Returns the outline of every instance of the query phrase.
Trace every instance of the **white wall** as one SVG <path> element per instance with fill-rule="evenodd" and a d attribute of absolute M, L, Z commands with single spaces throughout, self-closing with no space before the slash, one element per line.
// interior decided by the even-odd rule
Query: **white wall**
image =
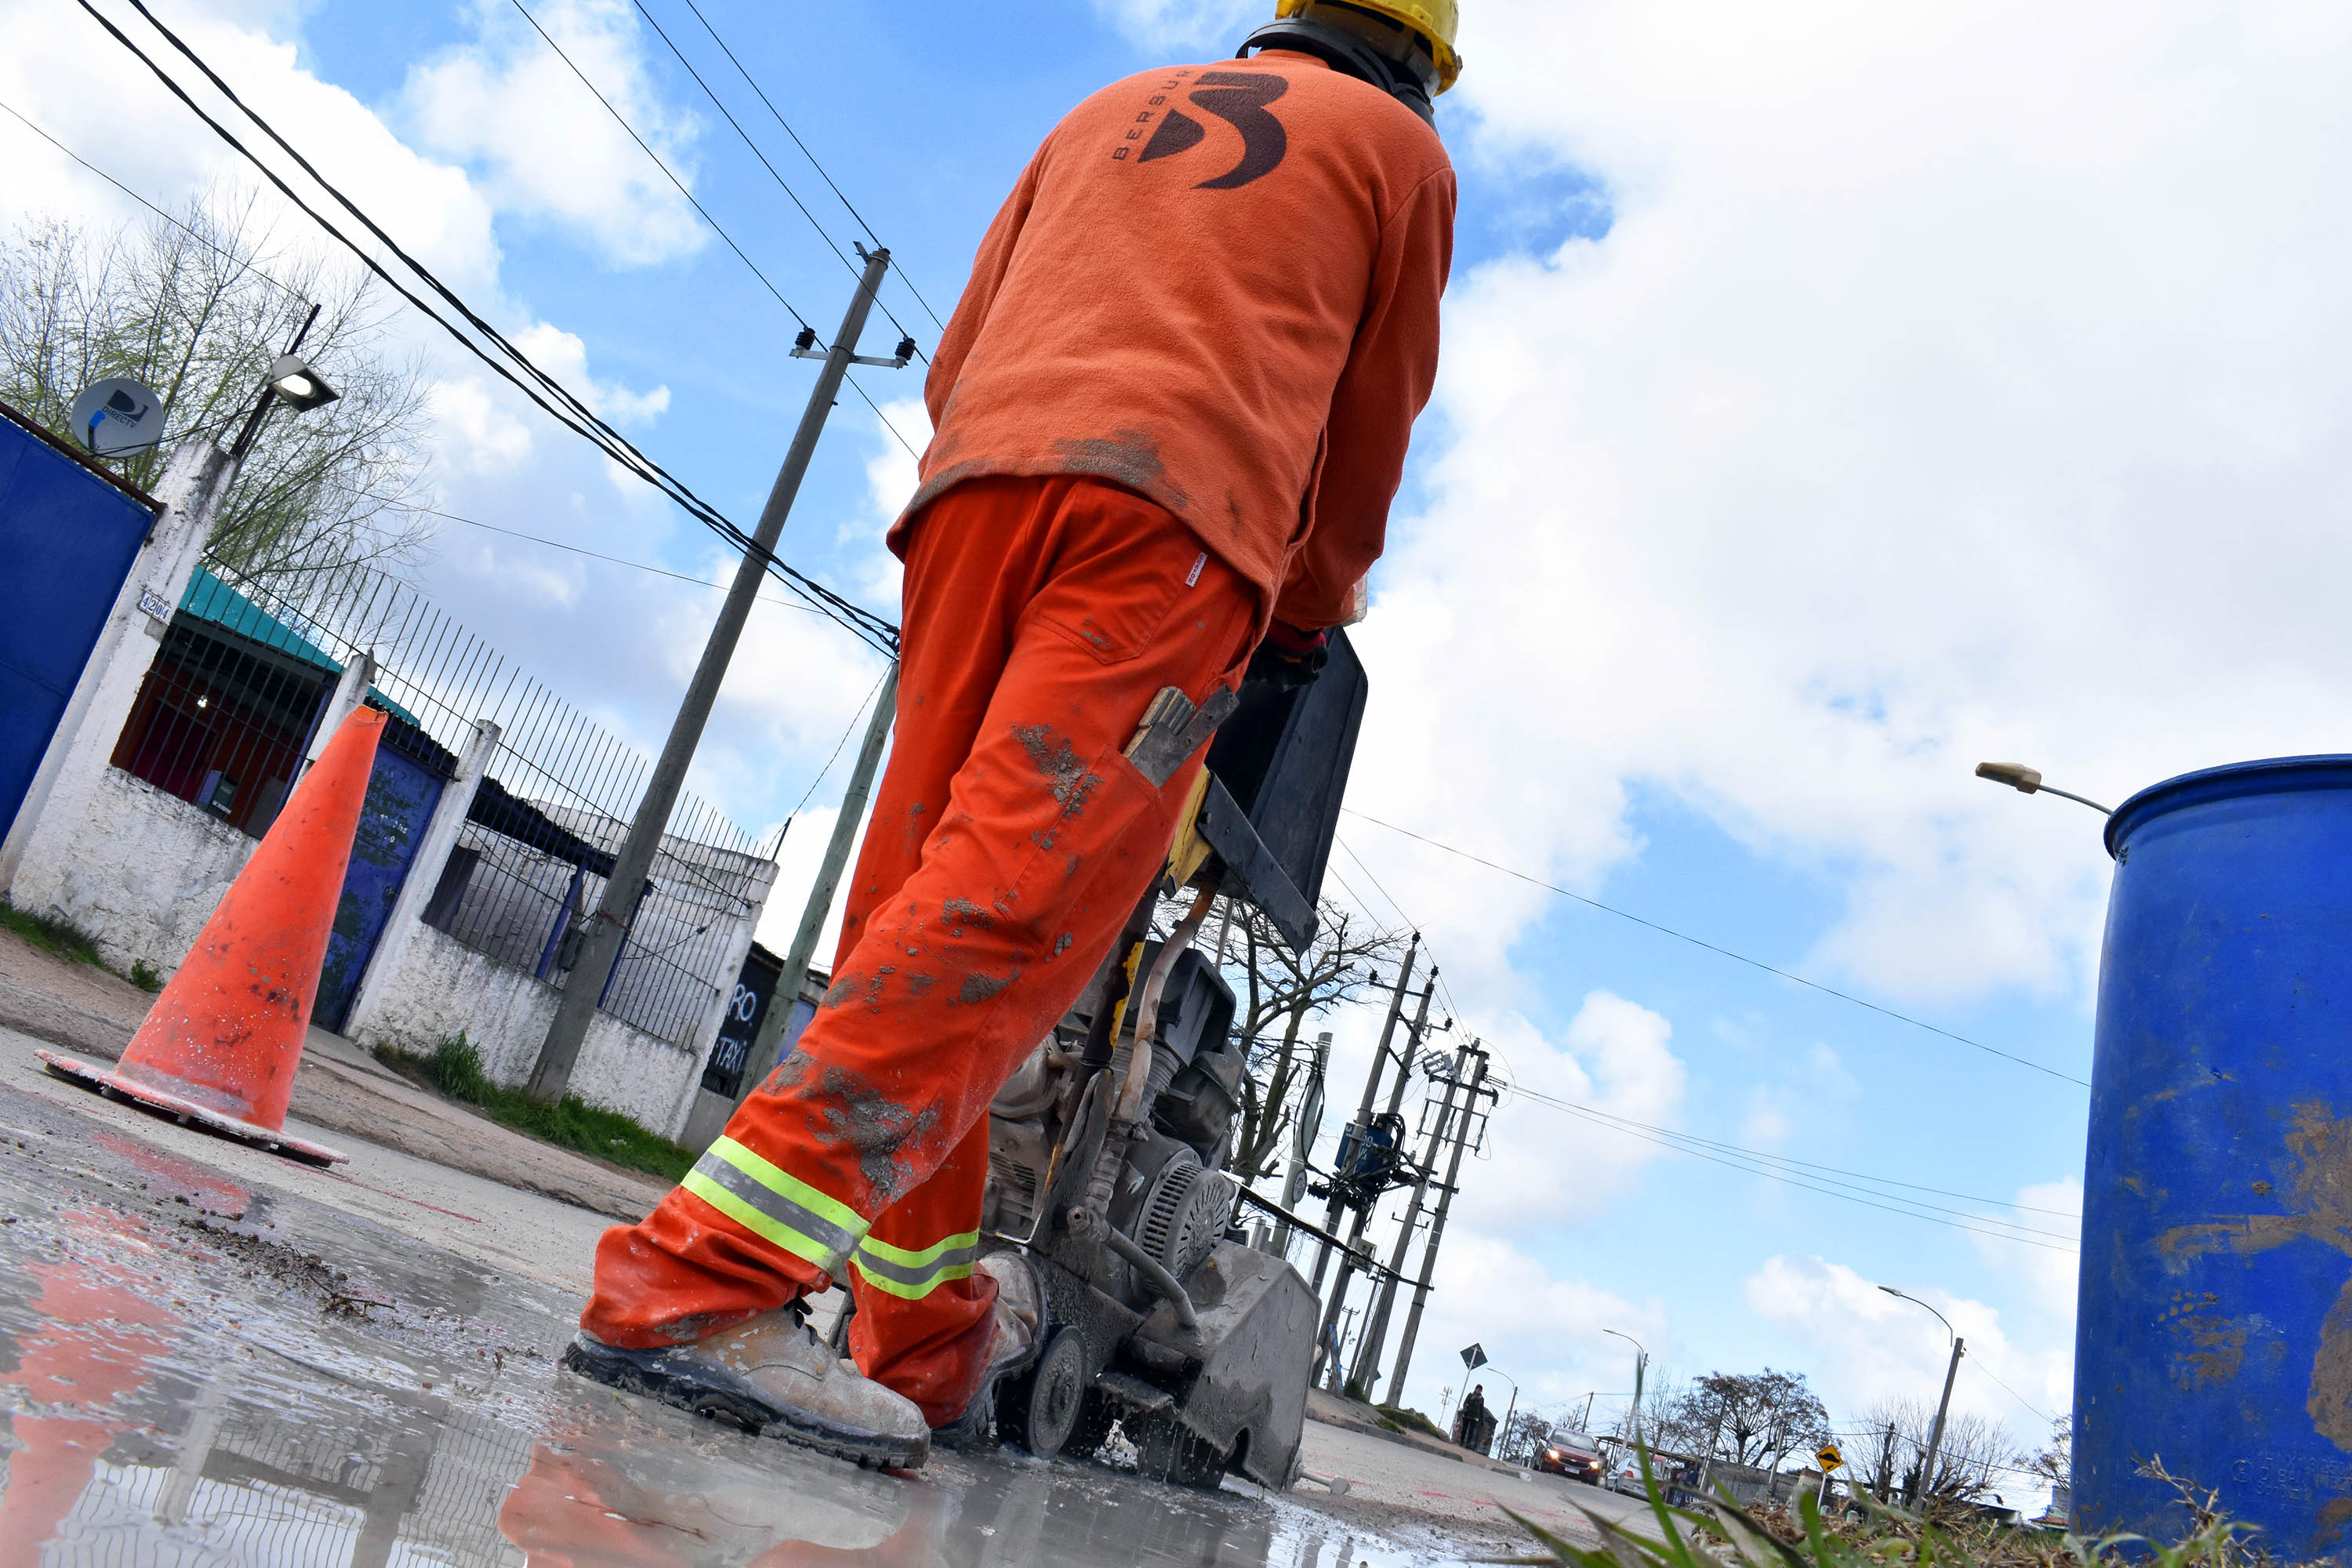
<path fill-rule="evenodd" d="M 173 973 L 258 842 L 195 806 L 110 764 L 89 773 L 67 776 L 45 805 L 40 833 L 8 891 L 12 903 L 28 912 L 61 916 L 89 935 L 109 965 L 126 972 L 142 961 L 167 978 Z"/>
<path fill-rule="evenodd" d="M 519 1088 L 527 1080 L 561 994 L 557 988 L 464 945 L 420 921 L 356 1034 L 359 1043 L 428 1053 L 444 1038 L 462 1033 L 478 1049 L 488 1074 L 503 1087 Z M 592 1023 L 572 1079 L 572 1092 L 594 1104 L 625 1112 L 655 1131 L 674 1139 L 681 1135 L 708 1039 L 690 1050 L 656 1038 L 599 1011 Z"/>

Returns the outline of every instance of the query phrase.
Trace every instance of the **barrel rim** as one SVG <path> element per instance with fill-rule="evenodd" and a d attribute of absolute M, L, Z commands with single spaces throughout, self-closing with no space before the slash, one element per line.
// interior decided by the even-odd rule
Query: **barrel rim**
<path fill-rule="evenodd" d="M 2103 835 L 2106 849 L 2115 858 L 2132 832 L 2156 817 L 2199 804 L 2286 791 L 2289 787 L 2352 789 L 2352 754 L 2323 753 L 2253 760 L 2195 771 L 2161 781 L 2131 795 L 2111 814 Z"/>

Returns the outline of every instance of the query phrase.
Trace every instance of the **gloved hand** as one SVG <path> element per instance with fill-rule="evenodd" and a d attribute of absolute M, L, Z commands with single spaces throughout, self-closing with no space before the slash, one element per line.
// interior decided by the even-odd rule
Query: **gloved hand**
<path fill-rule="evenodd" d="M 1270 680 L 1278 689 L 1292 690 L 1315 681 L 1328 660 L 1328 636 L 1324 629 L 1302 629 L 1277 619 L 1270 622 L 1265 635 L 1246 668 L 1245 680 Z"/>

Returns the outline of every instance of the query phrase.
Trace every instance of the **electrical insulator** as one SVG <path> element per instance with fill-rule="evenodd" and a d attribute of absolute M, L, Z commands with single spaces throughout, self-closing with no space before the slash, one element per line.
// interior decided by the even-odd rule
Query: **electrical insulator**
<path fill-rule="evenodd" d="M 914 357 L 917 344 L 911 335 L 902 336 L 897 350 L 897 356 L 902 363 Z"/>
<path fill-rule="evenodd" d="M 813 328 L 804 326 L 796 338 L 794 345 L 797 351 L 807 352 L 813 348 L 816 336 Z"/>

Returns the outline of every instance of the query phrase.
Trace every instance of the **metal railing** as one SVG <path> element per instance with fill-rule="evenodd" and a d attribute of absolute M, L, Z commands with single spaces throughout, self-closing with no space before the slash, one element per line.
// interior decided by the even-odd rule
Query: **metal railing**
<path fill-rule="evenodd" d="M 281 566 L 260 577 L 207 558 L 182 600 L 113 757 L 119 766 L 259 837 L 286 795 L 343 668 L 365 653 L 377 662 L 368 701 L 391 712 L 407 752 L 447 777 L 485 720 L 500 730 L 457 847 L 437 877 L 424 919 L 463 944 L 554 984 L 570 984 L 583 916 L 596 907 L 651 763 L 400 581 L 370 565 Z M 737 979 L 724 969 L 735 927 L 772 876 L 773 852 L 690 793 L 674 809 L 630 933 L 614 970 L 598 978 L 602 1008 L 648 1034 L 690 1049 L 694 1029 Z"/>

